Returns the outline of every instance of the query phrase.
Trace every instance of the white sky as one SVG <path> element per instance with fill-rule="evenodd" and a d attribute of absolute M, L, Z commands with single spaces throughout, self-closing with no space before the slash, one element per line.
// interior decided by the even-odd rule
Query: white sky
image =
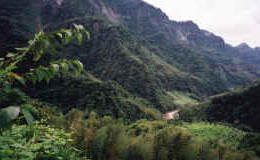
<path fill-rule="evenodd" d="M 248 43 L 251 47 L 260 46 L 260 0 L 143 0 L 160 9 L 168 15 L 171 20 L 180 21 L 192 20 L 194 23 L 198 24 L 201 29 L 204 29 L 209 31 L 224 38 L 226 42 L 231 44 L 235 46 L 243 42 Z"/>

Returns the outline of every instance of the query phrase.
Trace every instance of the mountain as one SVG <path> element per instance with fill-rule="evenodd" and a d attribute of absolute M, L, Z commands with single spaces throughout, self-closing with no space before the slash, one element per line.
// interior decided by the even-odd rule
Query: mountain
<path fill-rule="evenodd" d="M 239 45 L 236 48 L 238 51 L 240 58 L 244 60 L 245 62 L 250 63 L 256 66 L 259 64 L 260 57 L 259 54 L 260 56 L 260 51 L 258 47 L 254 48 L 252 48 L 248 45 L 245 43 L 243 43 Z"/>
<path fill-rule="evenodd" d="M 47 0 L 43 1 L 23 0 L 16 2 L 4 0 L 0 2 L 1 6 L 4 6 L 0 18 L 1 23 L 0 40 L 1 46 L 0 50 L 2 55 L 12 48 L 26 45 L 27 41 L 37 32 L 42 30 L 48 32 L 58 28 L 69 27 L 73 23 L 83 24 L 89 31 L 91 35 L 90 41 L 84 41 L 82 46 L 71 45 L 62 51 L 61 57 L 80 59 L 84 64 L 88 72 L 103 81 L 113 80 L 117 82 L 121 87 L 134 96 L 144 98 L 162 111 L 166 111 L 195 101 L 199 101 L 208 96 L 220 93 L 234 87 L 244 85 L 259 77 L 260 65 L 253 61 L 250 56 L 246 61 L 243 54 L 239 49 L 226 44 L 223 39 L 207 31 L 200 29 L 193 21 L 181 22 L 171 21 L 161 10 L 150 5 L 140 0 L 77 0 L 73 1 L 67 0 L 61 0 L 55 1 Z"/>
<path fill-rule="evenodd" d="M 22 0 L 18 1 L 0 0 L 0 23 L 0 92 L 0 159 L 107 159 L 171 160 L 194 159 L 216 159 L 227 160 L 234 159 L 257 160 L 260 155 L 259 145 L 260 135 L 254 131 L 259 131 L 259 102 L 260 82 L 245 89 L 235 90 L 230 88 L 244 85 L 259 77 L 258 48 L 253 49 L 245 44 L 235 47 L 226 44 L 222 38 L 199 28 L 193 21 L 181 22 L 172 21 L 160 10 L 140 0 Z M 171 110 L 177 111 L 180 116 L 181 120 L 162 120 L 162 113 Z M 90 39 L 79 33 L 85 27 L 90 32 Z M 83 40 L 81 45 L 75 42 L 66 43 L 68 39 L 74 40 Z M 29 41 L 29 49 L 19 47 L 27 46 L 28 41 L 39 32 L 34 40 Z M 66 64 L 71 59 L 78 59 L 77 64 Z M 184 122 L 194 120 L 207 120 L 207 122 Z M 24 56 L 16 55 L 17 50 L 21 51 Z M 77 68 L 77 74 L 72 74 L 73 68 Z M 35 85 L 30 79 L 40 82 Z M 66 29 L 74 26 L 74 30 Z M 40 58 L 38 62 L 31 60 Z"/>
<path fill-rule="evenodd" d="M 239 50 L 239 52 L 245 53 L 246 52 L 251 52 L 255 49 L 253 49 L 246 43 L 242 43 L 239 45 L 235 47 Z"/>
<path fill-rule="evenodd" d="M 166 56 L 164 60 L 172 65 L 177 62 L 182 64 L 183 60 L 178 61 L 176 58 L 170 56 L 181 56 L 182 52 L 176 55 L 174 45 L 181 45 L 182 49 L 186 47 L 195 51 L 206 58 L 210 62 L 206 62 L 209 66 L 210 70 L 216 73 L 220 77 L 222 82 L 224 82 L 229 86 L 234 86 L 244 84 L 252 79 L 259 77 L 259 65 L 253 65 L 249 62 L 245 62 L 242 57 L 237 57 L 237 50 L 224 42 L 222 38 L 214 35 L 214 34 L 200 29 L 196 24 L 191 21 L 185 22 L 179 22 L 171 21 L 160 9 L 152 7 L 152 6 L 140 0 L 124 1 L 117 1 L 115 2 L 107 0 L 109 1 L 98 1 L 92 2 L 96 11 L 92 13 L 102 14 L 109 19 L 113 24 L 116 20 L 117 24 L 123 25 L 136 36 L 144 38 L 152 44 L 160 49 L 159 56 Z M 251 72 L 248 74 L 248 69 Z M 187 68 L 185 64 L 184 68 Z"/>
<path fill-rule="evenodd" d="M 85 112 L 85 116 L 86 115 L 93 111 L 100 116 L 111 116 L 117 118 L 123 118 L 127 122 L 133 122 L 140 119 L 162 119 L 162 115 L 159 111 L 155 109 L 153 105 L 144 99 L 136 97 L 134 97 L 121 87 L 120 85 L 113 81 L 102 81 L 89 74 L 84 74 L 80 77 L 68 76 L 66 78 L 62 78 L 53 80 L 50 84 L 46 85 L 45 83 L 39 84 L 33 87 L 26 88 L 25 90 L 28 95 L 33 98 L 37 98 L 44 102 L 47 102 L 56 106 L 64 113 L 67 113 L 73 109 L 79 109 Z"/>
<path fill-rule="evenodd" d="M 251 129 L 255 131 L 259 131 L 260 129 L 259 123 L 260 107 L 259 108 L 260 103 L 259 98 L 260 86 L 259 82 L 256 82 L 249 87 L 242 89 L 238 89 L 216 96 L 212 97 L 209 101 L 201 105 L 197 108 L 196 106 L 196 111 L 200 117 L 206 117 L 206 119 L 212 122 L 223 122 L 232 124 L 236 126 L 241 127 L 245 129 Z"/>

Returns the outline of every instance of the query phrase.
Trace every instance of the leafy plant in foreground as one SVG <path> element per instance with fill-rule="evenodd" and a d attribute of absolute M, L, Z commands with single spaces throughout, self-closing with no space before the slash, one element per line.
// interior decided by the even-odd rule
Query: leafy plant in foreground
<path fill-rule="evenodd" d="M 19 125 L 21 126 L 14 125 L 11 130 L 7 130 L 3 132 L 2 136 L 0 138 L 0 159 L 7 160 L 32 160 L 36 159 L 41 160 L 39 159 L 50 160 L 77 160 L 82 159 L 80 160 L 87 159 L 79 156 L 80 152 L 67 143 L 72 141 L 69 135 L 62 130 L 58 129 L 54 129 L 48 126 L 44 126 L 37 123 L 32 127 L 28 127 L 24 125 Z"/>
<path fill-rule="evenodd" d="M 61 59 L 42 65 L 36 64 L 40 61 L 41 57 L 47 53 L 55 54 L 57 46 L 63 46 L 76 39 L 80 45 L 83 40 L 83 34 L 87 34 L 87 39 L 89 39 L 89 33 L 85 30 L 83 26 L 74 24 L 74 27 L 71 29 L 63 29 L 47 34 L 40 32 L 36 34 L 34 39 L 29 41 L 29 46 L 22 48 L 16 48 L 17 53 L 8 53 L 4 58 L 0 58 L 0 86 L 5 89 L 4 93 L 7 92 L 11 92 L 14 90 L 19 90 L 12 87 L 15 80 L 19 81 L 22 85 L 26 85 L 28 81 L 32 82 L 34 84 L 40 82 L 44 80 L 48 83 L 52 77 L 73 72 L 78 75 L 79 73 L 83 71 L 83 65 L 80 61 L 76 60 L 71 60 Z M 26 103 L 26 96 L 21 93 L 21 97 L 15 97 L 14 98 L 14 102 L 18 98 L 22 100 L 17 103 L 5 106 L 1 103 L 0 105 L 2 109 L 0 111 L 1 119 L 0 128 L 0 132 L 5 128 L 10 127 L 10 121 L 18 117 L 21 112 L 24 116 L 28 124 L 32 124 L 33 118 L 31 112 L 33 107 Z M 28 69 L 24 69 L 18 65 L 26 61 L 26 62 L 30 64 L 34 64 L 35 65 L 30 65 Z M 0 102 L 5 102 L 5 99 L 1 100 L 0 98 Z"/>

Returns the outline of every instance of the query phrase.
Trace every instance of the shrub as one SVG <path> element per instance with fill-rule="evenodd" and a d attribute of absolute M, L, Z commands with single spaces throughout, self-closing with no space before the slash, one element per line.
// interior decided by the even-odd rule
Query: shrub
<path fill-rule="evenodd" d="M 80 160 L 87 159 L 80 157 L 80 152 L 70 145 L 68 144 L 71 140 L 69 134 L 65 133 L 64 130 L 56 129 L 36 123 L 33 127 L 28 127 L 25 125 L 15 125 L 9 130 L 4 131 L 0 139 L 0 159 L 7 160 L 19 160 L 23 159 L 30 160 L 40 159 L 49 160 Z"/>

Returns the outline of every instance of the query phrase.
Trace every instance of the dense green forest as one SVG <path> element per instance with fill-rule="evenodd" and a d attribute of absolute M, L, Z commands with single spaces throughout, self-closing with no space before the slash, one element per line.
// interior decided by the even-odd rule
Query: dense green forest
<path fill-rule="evenodd" d="M 59 0 L 21 0 L 17 2 L 6 0 L 1 0 L 0 6 L 5 6 L 0 11 L 0 160 L 162 160 L 260 160 L 259 103 L 260 84 L 256 81 L 260 76 L 260 67 L 257 61 L 257 54 L 244 53 L 241 48 L 232 47 L 224 43 L 223 39 L 214 35 L 208 36 L 194 22 L 180 22 L 170 21 L 164 13 L 140 0 Z M 178 111 L 178 117 L 165 120 L 165 114 L 171 111 Z M 180 34 L 186 37 L 186 41 L 180 40 Z"/>
<path fill-rule="evenodd" d="M 160 120 L 162 117 L 159 111 L 157 111 L 145 100 L 134 98 L 117 84 L 112 82 L 104 82 L 82 72 L 83 67 L 79 61 L 73 60 L 59 60 L 52 62 L 47 61 L 41 62 L 41 58 L 49 51 L 49 47 L 54 49 L 56 44 L 65 45 L 75 37 L 80 44 L 83 37 L 82 33 L 87 33 L 81 25 L 74 25 L 74 29 L 68 30 L 64 29 L 46 35 L 42 33 L 37 34 L 35 39 L 29 42 L 29 47 L 23 48 L 17 48 L 17 53 L 8 53 L 5 58 L 1 59 L 1 107 L 3 108 L 0 113 L 1 117 L 1 149 L 0 153 L 1 159 L 146 159 L 241 159 L 245 160 L 256 159 L 259 152 L 257 144 L 251 145 L 255 140 L 248 140 L 247 137 L 260 138 L 257 135 L 228 126 L 218 124 L 202 123 L 188 123 L 180 120 L 164 121 Z M 39 82 L 38 90 L 43 84 L 48 85 L 55 76 L 59 77 L 52 85 L 57 86 L 57 83 L 61 84 L 58 89 L 56 87 L 54 93 L 47 91 L 46 99 L 51 99 L 48 95 L 51 95 L 53 99 L 52 104 L 44 103 L 34 99 L 22 91 L 23 87 L 20 85 L 35 85 Z M 99 108 L 92 108 L 88 99 L 97 100 L 95 104 L 99 104 Z M 88 110 L 78 107 L 84 111 L 75 109 L 80 102 L 86 105 Z M 28 68 L 19 68 L 19 63 L 24 63 L 28 61 Z M 68 97 L 69 99 L 59 100 L 59 96 L 56 96 L 55 92 L 61 93 L 63 97 Z M 105 106 L 103 101 L 111 101 L 111 107 Z M 79 94 L 84 94 L 86 100 L 82 101 Z M 61 92 L 65 90 L 69 91 L 67 96 Z M 81 93 L 77 93 L 77 87 L 81 88 Z M 72 104 L 74 107 L 67 106 Z M 74 96 L 78 97 L 78 101 Z"/>
<path fill-rule="evenodd" d="M 185 118 L 189 121 L 197 119 L 206 120 L 212 122 L 221 122 L 233 124 L 237 127 L 247 130 L 255 131 L 259 131 L 259 124 L 258 126 L 259 119 L 259 115 L 258 117 L 260 111 L 258 106 L 259 104 L 259 87 L 260 89 L 259 80 L 249 86 L 244 88 L 238 88 L 234 90 L 220 94 L 220 95 L 213 96 L 207 101 L 193 107 L 189 108 L 185 108 L 182 113 Z"/>

